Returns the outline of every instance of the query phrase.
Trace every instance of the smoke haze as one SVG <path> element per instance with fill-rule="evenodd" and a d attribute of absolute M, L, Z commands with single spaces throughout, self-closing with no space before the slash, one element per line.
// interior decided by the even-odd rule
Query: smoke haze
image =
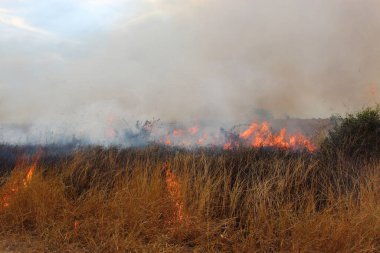
<path fill-rule="evenodd" d="M 117 126 L 144 119 L 159 118 L 164 121 L 196 122 L 208 120 L 215 122 L 250 122 L 259 111 L 278 117 L 288 116 L 304 118 L 327 117 L 334 113 L 349 112 L 379 101 L 380 77 L 380 18 L 378 1 L 334 0 L 309 1 L 299 0 L 258 0 L 254 1 L 242 0 L 179 0 L 66 1 L 5 1 L 0 2 L 0 124 L 32 124 L 37 130 L 63 132 L 70 128 L 74 133 L 85 133 L 91 136 L 100 136 L 109 125 Z"/>

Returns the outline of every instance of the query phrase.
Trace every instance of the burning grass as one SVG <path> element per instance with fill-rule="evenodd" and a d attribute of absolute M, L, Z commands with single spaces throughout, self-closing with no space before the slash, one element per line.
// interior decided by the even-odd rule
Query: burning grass
<path fill-rule="evenodd" d="M 232 252 L 378 252 L 380 248 L 379 161 L 347 162 L 343 159 L 329 165 L 328 158 L 306 152 L 295 152 L 259 149 L 240 149 L 231 151 L 203 149 L 193 151 L 175 150 L 162 147 L 152 146 L 140 149 L 87 148 L 59 158 L 43 155 L 37 164 L 35 156 L 23 163 L 24 169 L 13 170 L 11 174 L 5 177 L 0 193 L 7 194 L 7 185 L 17 184 L 18 188 L 0 209 L 0 239 L 5 248 L 23 252 L 35 251 L 62 252 L 114 252 L 137 251 L 155 252 L 159 251 L 176 252 L 197 251 L 216 252 L 221 251 Z M 36 163 L 32 178 L 28 172 Z M 27 177 L 28 185 L 22 184 Z"/>

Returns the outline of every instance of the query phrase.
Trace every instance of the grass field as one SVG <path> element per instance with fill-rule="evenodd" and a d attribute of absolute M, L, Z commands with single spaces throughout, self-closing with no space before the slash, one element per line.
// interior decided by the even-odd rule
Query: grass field
<path fill-rule="evenodd" d="M 380 164 L 378 160 L 352 161 L 344 158 L 326 156 L 319 153 L 298 152 L 264 149 L 243 149 L 226 151 L 217 149 L 200 149 L 189 151 L 156 146 L 143 148 L 126 149 L 90 147 L 60 155 L 52 155 L 46 147 L 39 160 L 36 154 L 22 160 L 18 155 L 12 170 L 4 169 L 0 191 L 2 197 L 0 209 L 0 246 L 7 252 L 227 252 L 380 252 L 380 169 Z M 3 146 L 2 149 L 18 154 L 17 149 Z"/>

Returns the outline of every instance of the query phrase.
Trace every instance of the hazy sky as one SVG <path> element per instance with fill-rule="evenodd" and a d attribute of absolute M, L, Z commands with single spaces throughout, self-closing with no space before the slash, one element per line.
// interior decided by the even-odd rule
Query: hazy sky
<path fill-rule="evenodd" d="M 83 123 L 89 129 L 100 122 L 111 121 L 115 118 L 127 120 L 157 118 L 180 121 L 210 119 L 217 120 L 249 121 L 257 109 L 264 109 L 278 117 L 327 117 L 332 114 L 355 110 L 379 100 L 380 85 L 380 3 L 375 0 L 321 0 L 315 1 L 293 0 L 85 0 L 0 0 L 0 123 L 27 123 L 50 122 L 58 126 L 62 124 L 78 126 Z"/>

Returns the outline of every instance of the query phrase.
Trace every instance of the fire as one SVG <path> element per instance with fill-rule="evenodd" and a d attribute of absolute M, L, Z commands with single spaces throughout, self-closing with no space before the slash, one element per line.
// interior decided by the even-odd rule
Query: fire
<path fill-rule="evenodd" d="M 246 139 L 254 133 L 258 127 L 259 126 L 255 123 L 254 123 L 252 124 L 251 124 L 249 128 L 242 133 L 240 135 L 241 138 Z"/>
<path fill-rule="evenodd" d="M 26 168 L 26 172 L 25 176 L 22 181 L 22 185 L 21 182 L 12 181 L 7 183 L 5 187 L 9 189 L 8 192 L 3 195 L 2 200 L 3 207 L 9 207 L 10 203 L 10 200 L 14 194 L 18 192 L 21 184 L 24 188 L 28 186 L 32 180 L 33 176 L 34 173 L 37 167 L 38 162 L 42 154 L 42 150 L 40 148 L 35 155 L 33 159 L 33 161 L 32 165 Z M 19 160 L 18 163 L 23 167 L 25 163 L 25 159 L 21 159 L 21 163 Z"/>
<path fill-rule="evenodd" d="M 174 204 L 175 212 L 175 216 L 174 221 L 181 223 L 185 220 L 184 207 L 181 194 L 181 186 L 177 179 L 177 178 L 168 167 L 166 163 L 164 163 L 165 172 L 166 178 L 166 188 Z"/>
<path fill-rule="evenodd" d="M 203 136 L 198 139 L 197 144 L 199 145 L 203 145 L 208 139 L 209 138 L 207 133 L 204 133 Z"/>
<path fill-rule="evenodd" d="M 164 145 L 171 145 L 172 143 L 172 142 L 169 137 L 167 137 L 164 143 L 166 144 Z"/>
<path fill-rule="evenodd" d="M 188 132 L 192 135 L 193 135 L 197 134 L 199 130 L 198 126 L 192 126 L 194 127 L 190 127 L 188 130 Z"/>
<path fill-rule="evenodd" d="M 174 136 L 182 136 L 183 135 L 183 131 L 180 129 L 176 130 L 174 130 L 173 133 Z"/>
<path fill-rule="evenodd" d="M 261 125 L 256 123 L 252 123 L 249 128 L 242 132 L 239 136 L 242 140 L 243 143 L 256 148 L 267 147 L 271 147 L 283 149 L 299 149 L 306 148 L 310 152 L 314 152 L 316 148 L 314 146 L 311 141 L 300 133 L 293 135 L 287 136 L 285 128 L 281 129 L 278 134 L 272 133 L 270 126 L 268 122 L 263 122 Z M 224 146 L 224 149 L 232 149 L 235 145 L 231 142 L 227 142 Z"/>
<path fill-rule="evenodd" d="M 179 128 L 173 129 L 159 139 L 159 143 L 169 146 L 194 147 L 204 146 L 213 147 L 222 147 L 226 150 L 229 150 L 240 147 L 269 148 L 286 149 L 294 149 L 298 150 L 305 149 L 312 153 L 317 149 L 310 140 L 300 133 L 294 134 L 288 134 L 287 129 L 283 128 L 278 132 L 273 132 L 269 122 L 265 121 L 261 123 L 254 122 L 247 128 L 240 132 L 232 131 L 226 131 L 222 129 L 220 133 L 206 131 L 206 129 L 201 129 L 197 126 L 186 128 Z"/>
<path fill-rule="evenodd" d="M 23 181 L 25 187 L 30 183 L 33 177 L 34 171 L 36 170 L 37 164 L 42 154 L 42 150 L 40 149 L 39 149 L 36 154 L 34 158 L 34 162 L 33 163 L 28 170 L 25 179 Z"/>
<path fill-rule="evenodd" d="M 200 137 L 199 138 L 200 134 L 198 134 L 199 128 L 198 126 L 192 126 L 194 127 L 185 128 L 181 128 L 175 129 L 169 132 L 165 137 L 161 138 L 160 137 L 160 142 L 164 144 L 169 146 L 173 145 L 186 146 L 192 146 L 196 144 L 201 145 L 200 143 L 202 143 L 204 139 L 204 138 Z M 198 139 L 196 138 L 199 137 Z"/>

